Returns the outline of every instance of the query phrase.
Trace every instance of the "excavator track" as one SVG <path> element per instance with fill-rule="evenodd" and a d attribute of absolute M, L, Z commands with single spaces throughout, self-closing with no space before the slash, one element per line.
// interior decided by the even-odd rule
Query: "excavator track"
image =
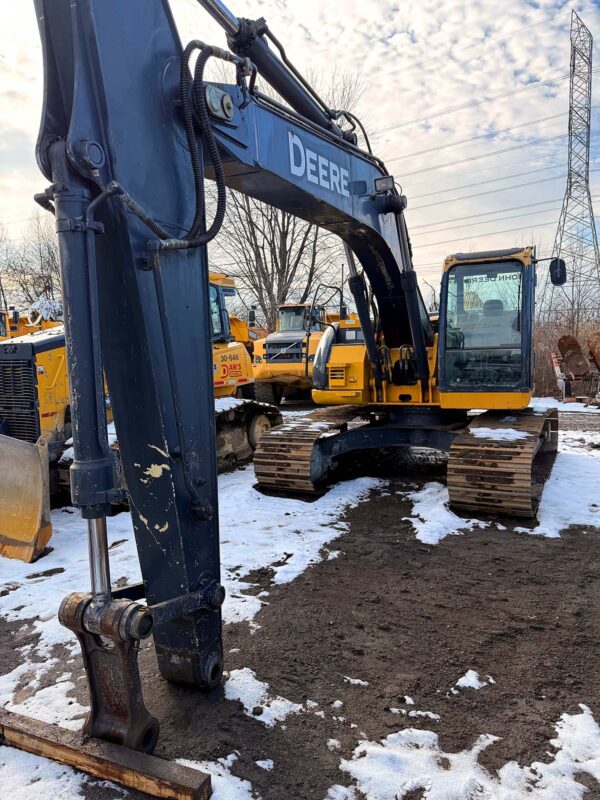
<path fill-rule="evenodd" d="M 306 416 L 288 418 L 283 425 L 273 429 L 262 436 L 255 450 L 253 463 L 258 484 L 261 489 L 281 493 L 319 494 L 323 487 L 323 480 L 329 471 L 328 466 L 319 463 L 319 450 L 314 446 L 320 438 L 346 429 L 351 421 L 356 418 L 359 411 L 353 407 L 341 409 L 334 407 L 317 409 Z"/>
<path fill-rule="evenodd" d="M 447 476 L 450 504 L 453 508 L 486 513 L 492 513 L 530 518 L 535 516 L 543 486 L 543 479 L 537 468 L 540 454 L 556 452 L 558 443 L 558 412 L 554 409 L 539 411 L 529 409 L 519 412 L 486 412 L 475 418 L 466 430 L 454 438 L 449 455 Z"/>

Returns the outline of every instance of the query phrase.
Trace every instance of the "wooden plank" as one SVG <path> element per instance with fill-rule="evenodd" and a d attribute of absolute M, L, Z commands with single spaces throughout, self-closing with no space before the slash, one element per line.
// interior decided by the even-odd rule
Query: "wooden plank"
<path fill-rule="evenodd" d="M 75 768 L 103 780 L 108 780 L 157 798 L 172 800 L 208 800 L 212 793 L 210 775 L 161 758 L 96 739 L 83 739 L 79 733 L 0 709 L 0 743 L 37 755 L 45 757 Z"/>

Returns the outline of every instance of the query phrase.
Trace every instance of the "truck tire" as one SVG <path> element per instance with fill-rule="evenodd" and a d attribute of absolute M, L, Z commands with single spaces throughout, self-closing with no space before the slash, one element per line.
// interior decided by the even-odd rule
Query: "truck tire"
<path fill-rule="evenodd" d="M 283 395 L 283 388 L 278 384 L 272 383 L 254 382 L 254 397 L 256 401 L 261 402 L 268 403 L 272 405 L 279 405 Z"/>

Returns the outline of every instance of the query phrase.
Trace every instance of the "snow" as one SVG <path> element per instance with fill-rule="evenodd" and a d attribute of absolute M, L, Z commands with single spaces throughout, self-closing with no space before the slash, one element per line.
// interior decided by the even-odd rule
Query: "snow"
<path fill-rule="evenodd" d="M 258 720 L 268 727 L 273 727 L 278 721 L 282 721 L 291 714 L 296 714 L 304 710 L 302 705 L 295 703 L 279 696 L 270 697 L 268 684 L 257 679 L 254 671 L 246 667 L 246 668 L 231 671 L 224 689 L 225 697 L 229 700 L 239 700 L 243 705 L 245 714 Z M 260 714 L 252 713 L 258 708 L 262 709 Z"/>
<path fill-rule="evenodd" d="M 239 755 L 236 751 L 225 758 L 221 758 L 214 762 L 182 759 L 176 760 L 182 765 L 202 771 L 211 775 L 212 791 L 211 800 L 260 800 L 253 792 L 251 783 L 231 774 L 230 770 Z"/>
<path fill-rule="evenodd" d="M 514 529 L 518 532 L 557 538 L 562 531 L 573 525 L 600 527 L 600 458 L 578 453 L 558 453 L 550 476 L 544 487 L 537 517 L 538 525 L 530 529 L 523 527 Z"/>
<path fill-rule="evenodd" d="M 437 721 L 441 719 L 440 715 L 430 711 L 412 710 L 408 712 L 408 717 L 415 718 L 426 718 Z"/>
<path fill-rule="evenodd" d="M 483 438 L 498 441 L 519 441 L 527 438 L 532 434 L 512 428 L 490 428 L 481 426 L 483 427 L 470 427 L 469 432 L 476 438 Z"/>
<path fill-rule="evenodd" d="M 88 777 L 71 768 L 11 747 L 0 747 L 0 785 L 2 798 L 9 798 L 27 800 L 80 800 L 84 800 L 83 785 L 88 782 Z M 115 793 L 115 799 L 119 794 Z"/>
<path fill-rule="evenodd" d="M 266 771 L 272 771 L 274 767 L 274 761 L 271 759 L 266 759 L 260 760 L 255 761 L 256 765 L 260 768 Z"/>
<path fill-rule="evenodd" d="M 63 314 L 62 303 L 59 301 L 46 297 L 40 296 L 31 304 L 28 315 L 31 320 L 32 317 L 36 318 L 39 316 L 44 320 L 57 320 L 61 319 Z"/>
<path fill-rule="evenodd" d="M 561 430 L 559 427 L 559 452 L 563 453 L 572 452 L 581 454 L 585 453 L 586 456 L 600 459 L 600 431 Z"/>
<path fill-rule="evenodd" d="M 355 788 L 362 792 L 367 800 L 398 800 L 423 789 L 422 800 L 471 800 L 476 797 L 482 800 L 583 800 L 586 790 L 577 780 L 578 775 L 588 775 L 600 781 L 600 729 L 588 707 L 580 704 L 580 713 L 571 715 L 565 712 L 555 726 L 557 736 L 549 742 L 556 752 L 548 754 L 548 762 L 536 762 L 524 767 L 513 761 L 507 763 L 493 775 L 479 763 L 479 753 L 499 740 L 496 736 L 485 734 L 478 737 L 470 749 L 456 753 L 444 752 L 439 745 L 438 735 L 431 731 L 408 729 L 391 734 L 380 742 L 361 741 L 350 759 L 341 761 L 340 769 L 350 774 L 355 784 L 351 787 L 333 786 L 327 797 L 334 800 L 351 799 Z"/>
<path fill-rule="evenodd" d="M 429 482 L 422 489 L 405 494 L 413 503 L 413 516 L 404 518 L 412 523 L 418 540 L 427 544 L 436 544 L 448 535 L 458 534 L 466 530 L 488 527 L 489 523 L 474 519 L 466 519 L 459 516 L 448 508 L 448 490 L 444 485 L 438 482 Z"/>
<path fill-rule="evenodd" d="M 587 527 L 600 527 L 600 454 L 584 452 L 572 445 L 570 451 L 557 454 L 551 473 L 544 487 L 537 515 L 537 525 L 531 528 L 517 526 L 516 532 L 555 538 L 572 524 Z M 489 527 L 490 523 L 475 519 L 463 518 L 449 509 L 448 489 L 439 482 L 429 482 L 422 489 L 405 494 L 413 503 L 412 516 L 403 518 L 411 522 L 419 540 L 428 544 L 436 544 L 448 535 L 459 534 L 466 530 Z M 596 441 L 595 434 L 572 432 L 576 436 L 592 443 Z M 505 530 L 504 526 L 497 525 L 498 530 Z M 566 442 L 573 440 L 566 436 Z"/>
<path fill-rule="evenodd" d="M 369 683 L 367 681 L 357 678 L 353 678 L 348 676 L 344 676 L 344 681 L 349 683 L 353 685 L 363 686 L 364 687 L 369 686 Z"/>
<path fill-rule="evenodd" d="M 236 397 L 221 397 L 219 398 L 215 398 L 214 405 L 215 403 L 215 413 L 223 413 L 246 403 L 247 400 L 235 398 Z"/>
<path fill-rule="evenodd" d="M 344 706 L 343 701 L 339 700 L 336 700 L 331 703 L 331 707 L 335 709 L 338 709 Z"/>
<path fill-rule="evenodd" d="M 408 696 L 404 696 L 404 700 L 405 704 L 410 705 L 414 705 L 414 701 L 412 697 Z"/>
<path fill-rule="evenodd" d="M 596 407 L 586 405 L 578 402 L 566 403 L 550 397 L 544 397 L 542 398 L 534 397 L 529 405 L 535 410 L 544 411 L 553 408 L 557 408 L 561 413 L 576 412 L 591 413 L 600 414 L 600 409 Z"/>
<path fill-rule="evenodd" d="M 468 688 L 478 690 L 488 685 L 486 681 L 480 680 L 478 673 L 470 668 L 456 683 L 455 686 L 461 688 Z"/>
<path fill-rule="evenodd" d="M 341 744 L 339 740 L 334 738 L 330 738 L 327 742 L 327 746 L 330 751 L 333 751 L 338 750 L 341 748 Z"/>
<path fill-rule="evenodd" d="M 338 521 L 341 514 L 361 501 L 380 482 L 366 478 L 337 485 L 323 497 L 312 503 L 265 496 L 254 490 L 254 469 L 249 467 L 219 477 L 222 573 L 228 596 L 222 610 L 225 622 L 252 621 L 265 600 L 243 592 L 252 586 L 242 578 L 250 571 L 272 565 L 274 584 L 290 582 L 312 564 L 322 560 L 322 547 L 346 530 L 346 524 Z M 9 621 L 26 621 L 31 624 L 31 633 L 40 636 L 32 653 L 28 653 L 31 671 L 39 671 L 40 676 L 50 668 L 53 646 L 62 644 L 77 653 L 76 637 L 58 623 L 57 610 L 64 596 L 75 589 L 84 591 L 89 585 L 86 528 L 78 513 L 73 508 L 52 511 L 54 533 L 51 542 L 53 550 L 34 565 L 8 559 L 0 559 L 0 589 L 9 590 L 0 600 L 0 614 Z M 122 513 L 107 519 L 112 578 L 123 585 L 141 580 L 138 560 L 129 513 Z M 11 673 L 13 692 L 22 677 L 21 673 Z M 43 575 L 55 569 L 57 574 Z M 20 704 L 19 713 L 25 713 Z"/>

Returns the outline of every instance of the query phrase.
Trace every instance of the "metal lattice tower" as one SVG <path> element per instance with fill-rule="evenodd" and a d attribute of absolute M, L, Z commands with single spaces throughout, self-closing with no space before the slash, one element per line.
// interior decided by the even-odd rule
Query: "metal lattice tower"
<path fill-rule="evenodd" d="M 592 61 L 593 37 L 577 13 L 572 11 L 570 37 L 571 42 L 570 79 L 568 175 L 566 189 L 552 254 L 565 260 L 568 272 L 567 284 L 556 288 L 546 281 L 539 304 L 539 319 L 577 337 L 582 323 L 600 319 L 600 258 L 589 184 L 591 121 Z"/>

